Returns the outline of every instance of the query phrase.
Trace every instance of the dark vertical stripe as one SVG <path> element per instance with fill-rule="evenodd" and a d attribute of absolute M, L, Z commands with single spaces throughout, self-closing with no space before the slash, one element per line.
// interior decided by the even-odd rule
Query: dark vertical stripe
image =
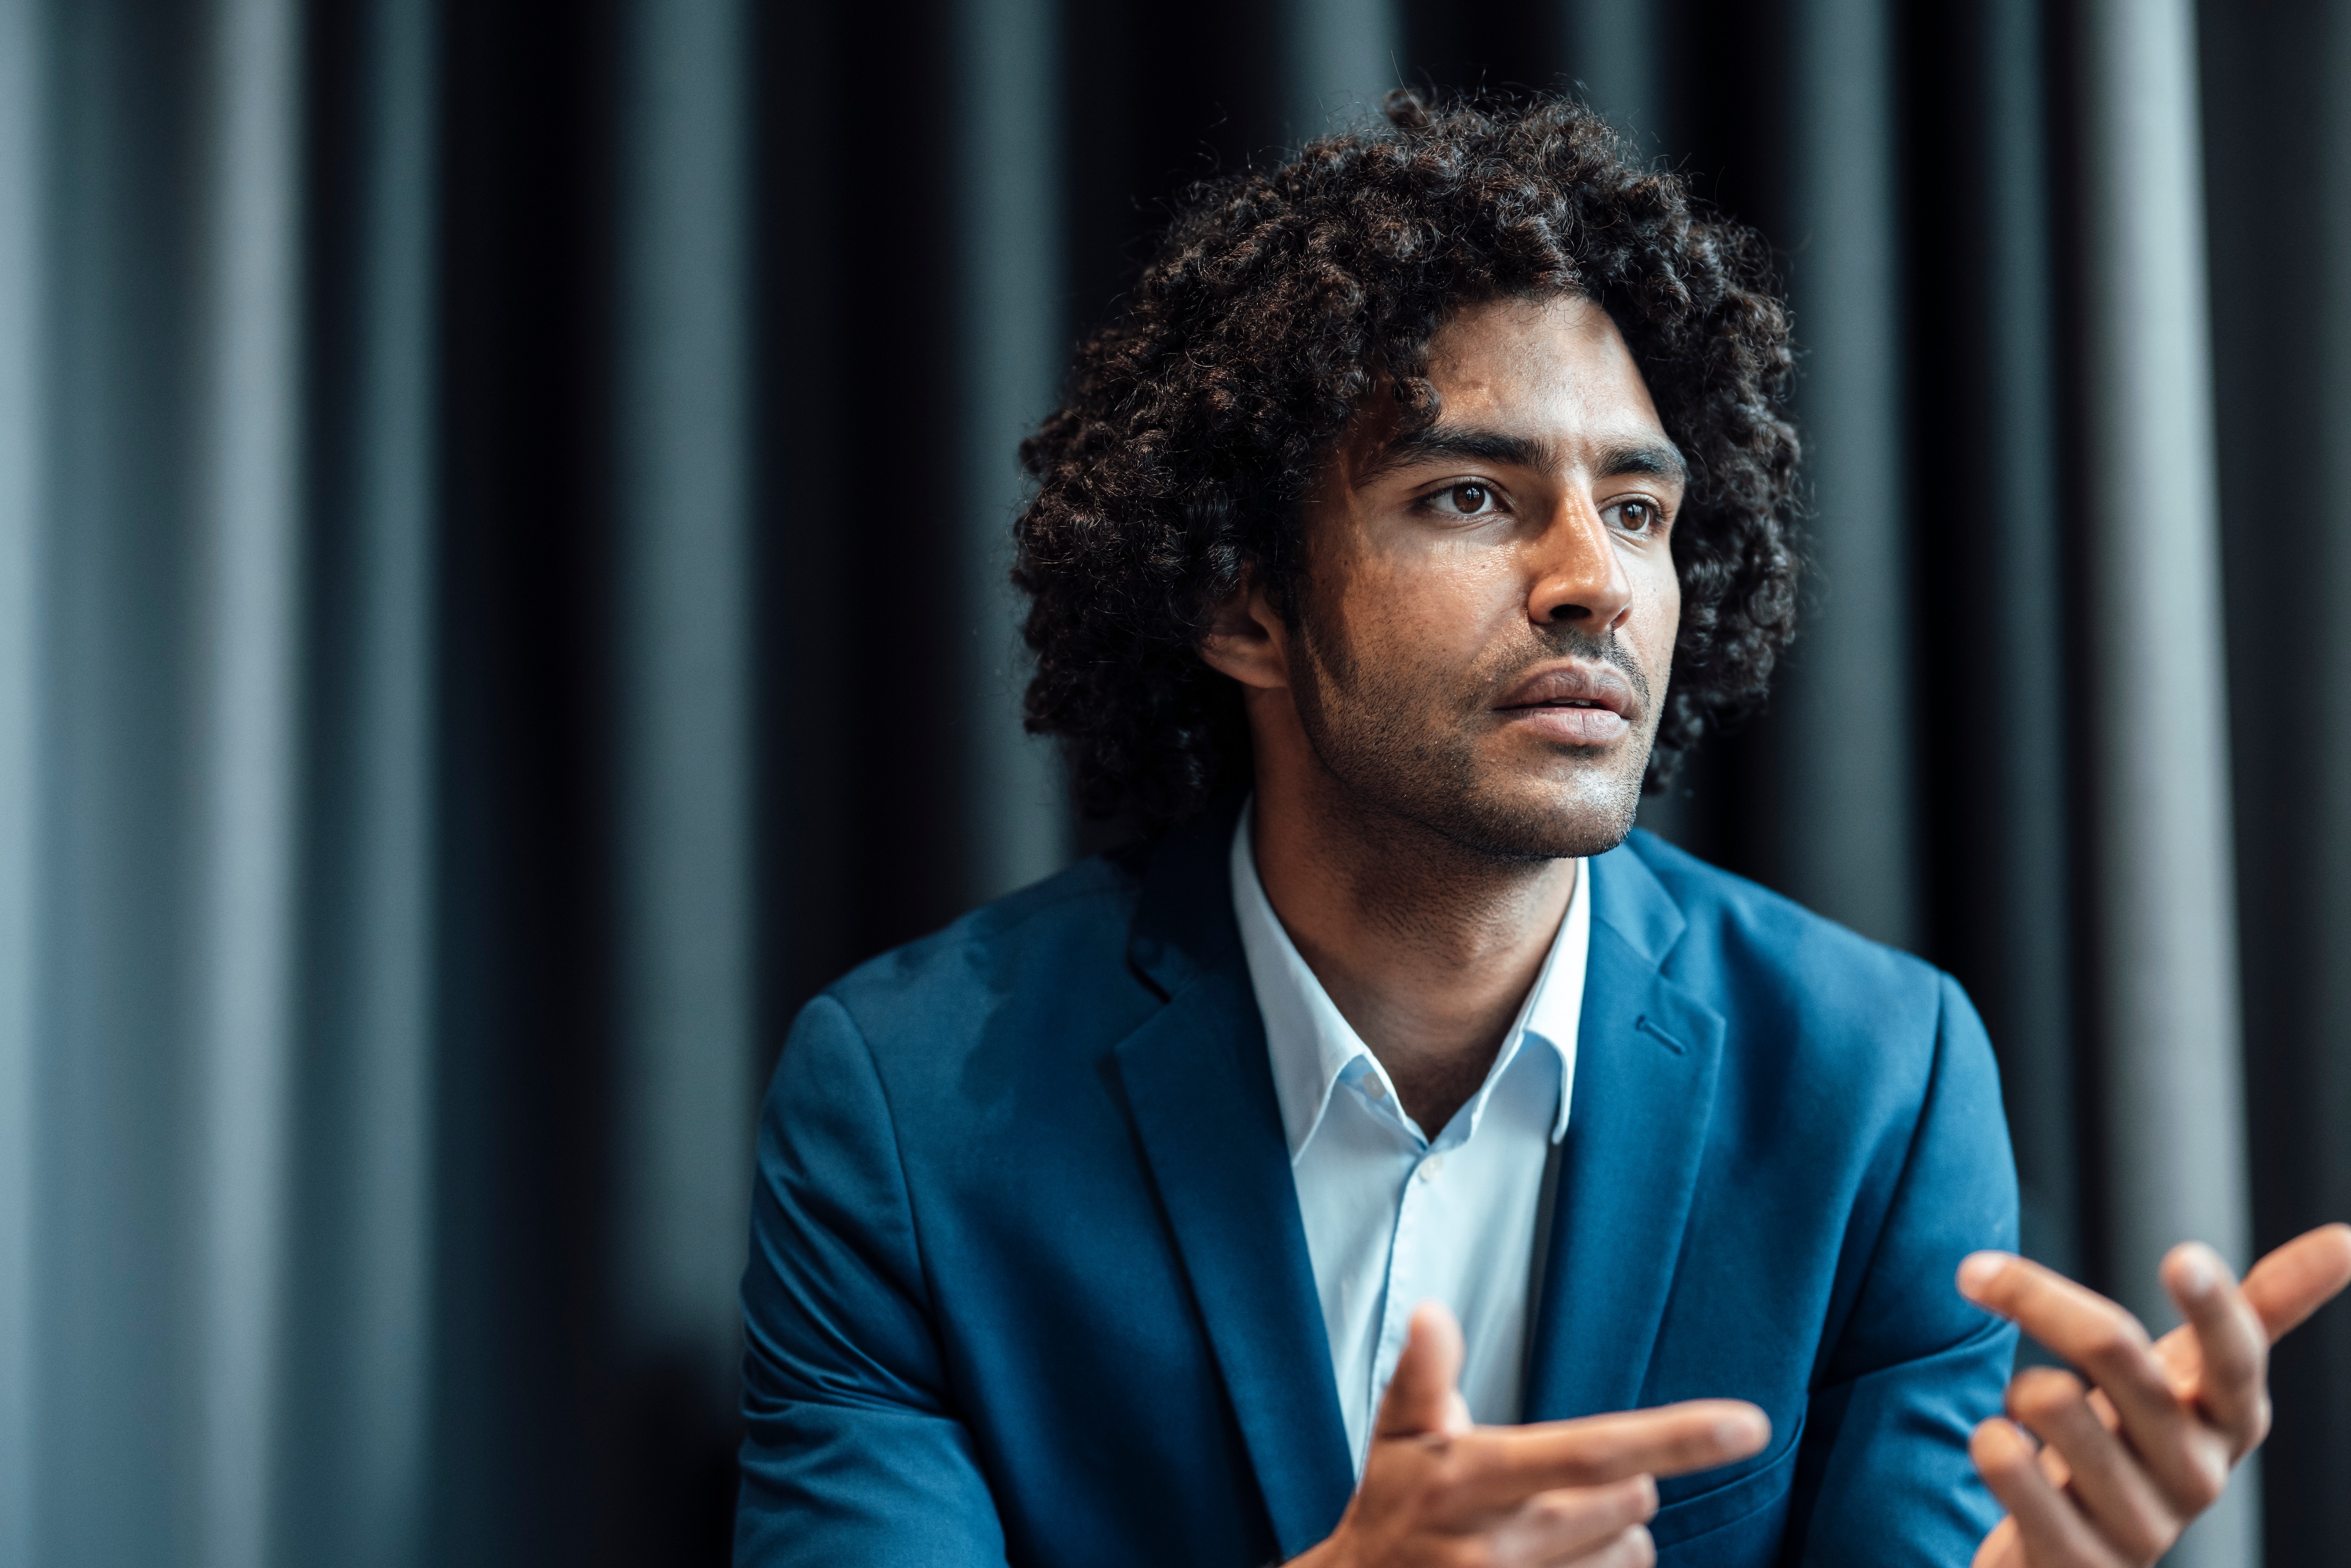
<path fill-rule="evenodd" d="M 2351 18 L 2317 0 L 2199 8 L 2224 564 L 2250 1141 L 2256 1249 L 2273 1246 L 2311 1226 L 2351 1212 L 2351 120 L 2342 88 L 2351 66 Z M 2351 1558 L 2351 1501 L 2340 1481 L 2351 1469 L 2351 1305 L 2337 1302 L 2279 1346 L 2273 1364 L 2277 1427 L 2264 1454 L 2265 1535 L 2269 1562 L 2298 1564 Z"/>
<path fill-rule="evenodd" d="M 1869 936 L 1907 947 L 1919 941 L 1912 719 L 1912 627 L 1902 418 L 1902 325 L 1893 10 L 1872 0 L 1794 0 L 1789 13 L 1790 83 L 1786 208 L 1781 221 L 1796 331 L 1805 355 L 1796 392 L 1809 483 L 1807 612 L 1802 633 L 1778 682 L 1769 724 L 1758 729 L 1763 761 L 1751 800 L 1748 851 L 1768 883 Z"/>
<path fill-rule="evenodd" d="M 39 1105 L 37 1334 L 42 1348 L 35 1560 L 62 1567 L 184 1559 L 195 1543 L 198 1346 L 186 1311 L 198 1291 L 193 1234 L 202 1216 L 190 1189 L 201 1090 L 191 1026 L 192 779 L 200 768 L 193 683 L 201 609 L 187 590 L 197 575 L 193 479 L 203 470 L 193 417 L 202 387 L 201 195 L 208 141 L 197 72 L 206 43 L 197 15 L 93 4 L 53 9 L 47 267 L 52 360 L 47 409 L 51 525 L 43 590 L 51 606 L 42 716 L 47 800 Z"/>
<path fill-rule="evenodd" d="M 432 1018 L 434 590 L 437 464 L 434 423 L 435 16 L 427 0 L 372 0 L 363 7 L 319 13 L 308 38 L 310 485 L 306 718 L 308 738 L 302 1059 L 298 1082 L 297 1209 L 279 1552 L 288 1563 L 402 1568 L 425 1561 L 432 1341 L 434 1161 Z"/>
<path fill-rule="evenodd" d="M 1913 177 L 1943 199 L 1917 203 L 1909 294 L 1915 350 L 1908 369 L 1922 633 L 1922 806 L 1930 815 L 1931 952 L 1967 985 L 1999 1051 L 2022 1192 L 2025 1250 L 2070 1272 L 2078 1272 L 2067 810 L 2066 513 L 2060 465 L 2053 251 L 2046 172 L 2055 151 L 2045 119 L 2042 6 L 2034 0 L 1998 0 L 1981 6 L 1944 8 L 1919 20 L 1911 58 Z"/>
<path fill-rule="evenodd" d="M 537 0 L 443 9 L 444 136 L 440 155 L 438 380 L 442 513 L 438 539 L 436 973 L 435 1135 L 437 1144 L 433 1558 L 455 1565 L 590 1562 L 632 1497 L 611 1438 L 609 1125 L 615 1001 L 611 841 L 611 408 L 612 8 Z"/>

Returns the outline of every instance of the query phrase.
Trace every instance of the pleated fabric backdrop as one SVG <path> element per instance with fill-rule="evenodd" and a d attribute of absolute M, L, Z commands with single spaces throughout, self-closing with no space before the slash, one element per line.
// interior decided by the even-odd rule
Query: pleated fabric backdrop
<path fill-rule="evenodd" d="M 1799 313 L 1813 570 L 1807 634 L 1769 715 L 1711 750 L 1646 821 L 1701 852 L 1957 972 L 2001 1050 L 2032 1249 L 2156 1315 L 2154 1257 L 2191 1232 L 2241 1258 L 2351 1207 L 2351 11 L 2310 0 L 2195 8 L 2185 0 L 1552 0 L 919 1 L 904 7 L 557 0 L 0 0 L 0 1565 L 720 1563 L 726 1553 L 737 1272 L 756 1096 L 790 1012 L 846 966 L 1119 836 L 1071 816 L 1052 754 L 1018 728 L 1022 663 L 1003 571 L 1020 430 L 1048 406 L 1072 338 L 1114 299 L 1176 188 L 1355 114 L 1391 85 L 1583 86 L 1622 129 L 1773 237 Z M 2226 1568 L 2351 1558 L 2351 1309 L 2335 1307 L 2280 1352 L 2277 1435 L 2260 1476 L 2176 1555 Z"/>

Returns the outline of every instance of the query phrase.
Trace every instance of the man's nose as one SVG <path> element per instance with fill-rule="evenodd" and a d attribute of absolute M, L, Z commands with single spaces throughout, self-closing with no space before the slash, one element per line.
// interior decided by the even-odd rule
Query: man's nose
<path fill-rule="evenodd" d="M 1529 618 L 1539 626 L 1572 625 L 1593 637 L 1604 636 L 1620 627 L 1631 610 L 1631 585 L 1613 537 L 1589 499 L 1572 495 L 1562 501 L 1534 547 L 1534 575 L 1529 601 Z"/>

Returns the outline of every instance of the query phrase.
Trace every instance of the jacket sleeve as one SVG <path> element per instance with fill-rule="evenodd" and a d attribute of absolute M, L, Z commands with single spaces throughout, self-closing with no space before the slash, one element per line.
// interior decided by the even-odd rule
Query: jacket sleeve
<path fill-rule="evenodd" d="M 850 1015 L 834 998 L 821 996 L 802 1011 L 788 1039 L 762 1109 L 749 1257 L 742 1293 L 745 1320 L 744 1421 L 734 1561 L 749 1568 L 893 1562 L 977 1568 L 1005 1563 L 1002 1529 L 969 1432 L 951 1407 L 893 1126 L 869 1049 Z"/>
<path fill-rule="evenodd" d="M 1967 1456 L 1973 1427 L 1999 1412 L 2014 1360 L 2016 1331 L 1958 1296 L 1956 1265 L 1971 1250 L 2017 1245 L 2017 1191 L 1996 1067 L 1981 1024 L 1957 983 L 1943 976 L 1934 1065 L 1925 1103 L 1853 1307 L 1825 1356 L 1808 1416 L 1783 1562 L 1817 1568 L 1861 1564 L 1964 1568 L 2001 1513 Z"/>

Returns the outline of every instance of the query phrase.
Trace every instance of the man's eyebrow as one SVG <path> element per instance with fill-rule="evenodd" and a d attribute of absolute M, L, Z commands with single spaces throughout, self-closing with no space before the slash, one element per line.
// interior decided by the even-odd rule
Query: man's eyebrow
<path fill-rule="evenodd" d="M 1551 465 L 1555 452 L 1551 444 L 1536 438 L 1479 428 L 1439 425 L 1399 436 L 1376 455 L 1354 479 L 1359 486 L 1400 468 L 1426 464 L 1464 460 L 1525 468 L 1541 468 Z"/>
<path fill-rule="evenodd" d="M 1594 465 L 1594 477 L 1606 478 L 1640 475 L 1668 478 L 1679 483 L 1687 483 L 1688 467 L 1681 453 L 1669 443 L 1636 443 L 1606 449 Z"/>
<path fill-rule="evenodd" d="M 1368 464 L 1353 481 L 1358 486 L 1403 467 L 1455 461 L 1479 462 L 1539 470 L 1558 465 L 1557 448 L 1541 438 L 1471 427 L 1434 426 L 1398 437 Z M 1609 478 L 1645 474 L 1687 483 L 1687 466 L 1680 452 L 1669 442 L 1636 442 L 1606 448 L 1593 466 L 1594 477 Z"/>

